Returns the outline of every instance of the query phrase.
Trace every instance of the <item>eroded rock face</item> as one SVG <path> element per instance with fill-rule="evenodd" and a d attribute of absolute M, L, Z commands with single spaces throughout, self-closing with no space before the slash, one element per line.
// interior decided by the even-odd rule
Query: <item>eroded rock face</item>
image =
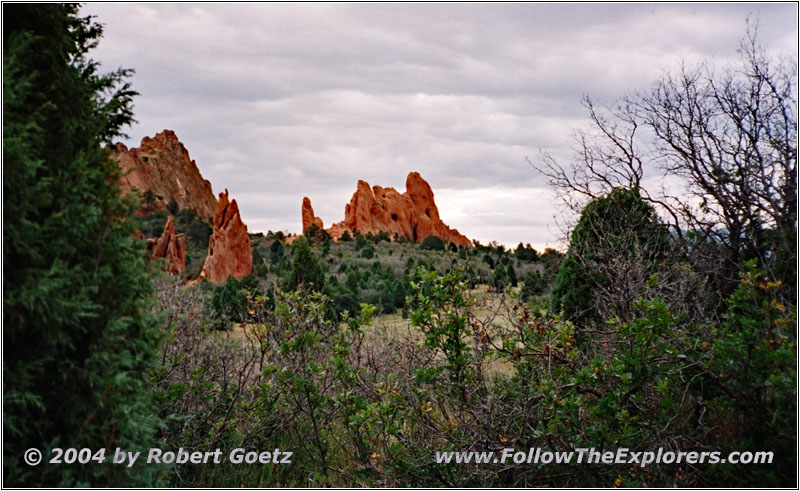
<path fill-rule="evenodd" d="M 363 234 L 371 233 L 375 234 L 384 231 L 393 236 L 396 234 L 415 242 L 421 242 L 431 234 L 458 245 L 472 246 L 471 241 L 456 230 L 449 227 L 441 221 L 430 185 L 415 171 L 408 175 L 406 182 L 406 192 L 401 194 L 392 187 L 371 186 L 366 182 L 359 179 L 356 191 L 345 208 L 345 217 L 343 221 L 334 224 L 326 231 L 337 241 L 346 230 Z M 303 205 L 303 225 L 306 230 L 306 198 Z"/>
<path fill-rule="evenodd" d="M 318 229 L 324 229 L 322 220 L 314 215 L 314 211 L 311 205 L 310 199 L 308 197 L 304 197 L 303 199 L 301 212 L 302 216 L 302 220 L 303 232 L 305 235 L 306 230 L 313 225 L 317 225 Z"/>
<path fill-rule="evenodd" d="M 148 190 L 161 197 L 150 203 L 143 202 L 138 214 L 144 215 L 163 210 L 171 200 L 175 199 L 181 209 L 192 209 L 201 217 L 210 220 L 214 215 L 217 205 L 210 182 L 202 177 L 195 161 L 190 159 L 188 151 L 178 139 L 172 130 L 165 130 L 152 137 L 143 138 L 139 147 L 128 149 L 123 143 L 117 143 L 112 149 L 112 158 L 118 162 L 122 171 L 121 186 L 124 193 L 136 188 L 142 193 Z"/>
<path fill-rule="evenodd" d="M 212 235 L 210 236 L 208 254 L 199 277 L 207 279 L 213 283 L 224 283 L 230 275 L 239 280 L 252 271 L 252 253 L 251 244 L 246 225 L 241 220 L 236 200 L 229 201 L 227 188 L 224 193 L 220 193 L 216 211 L 214 215 Z"/>
<path fill-rule="evenodd" d="M 174 225 L 174 218 L 170 215 L 167 220 L 163 233 L 152 246 L 152 258 L 164 258 L 168 260 L 164 270 L 171 274 L 179 274 L 185 270 L 186 247 L 184 234 L 177 234 Z"/>

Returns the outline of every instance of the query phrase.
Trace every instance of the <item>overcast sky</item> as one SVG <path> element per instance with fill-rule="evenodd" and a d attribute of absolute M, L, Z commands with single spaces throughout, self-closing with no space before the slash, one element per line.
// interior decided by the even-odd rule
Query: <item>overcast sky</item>
<path fill-rule="evenodd" d="M 82 9 L 105 25 L 105 36 L 92 56 L 110 70 L 120 66 L 134 68 L 135 116 L 139 122 L 129 129 L 129 146 L 164 129 L 174 129 L 216 193 L 228 188 L 251 232 L 272 230 L 301 231 L 301 199 L 307 195 L 326 226 L 341 220 L 358 179 L 404 192 L 406 174 L 416 170 L 431 184 L 443 221 L 471 238 L 508 244 L 528 242 L 538 249 L 559 245 L 558 205 L 541 177 L 525 161 L 544 150 L 567 157 L 571 130 L 588 123 L 580 101 L 584 94 L 607 104 L 633 90 L 646 89 L 662 72 L 676 68 L 682 61 L 711 60 L 716 68 L 732 61 L 749 13 L 759 21 L 761 41 L 772 49 L 797 53 L 797 4 L 185 4 L 89 4 Z"/>

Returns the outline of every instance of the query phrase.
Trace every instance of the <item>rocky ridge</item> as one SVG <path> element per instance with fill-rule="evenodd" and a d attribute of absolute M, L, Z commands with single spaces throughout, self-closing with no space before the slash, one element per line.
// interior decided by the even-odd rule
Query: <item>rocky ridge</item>
<path fill-rule="evenodd" d="M 166 129 L 152 137 L 146 137 L 141 140 L 140 146 L 128 149 L 123 143 L 116 143 L 112 149 L 112 158 L 118 162 L 122 172 L 120 185 L 124 193 L 137 189 L 143 194 L 150 190 L 156 198 L 149 202 L 143 199 L 139 211 L 139 215 L 145 215 L 165 209 L 170 201 L 174 198 L 181 209 L 192 209 L 202 218 L 209 220 L 214 216 L 217 205 L 210 182 L 202 177 L 195 161 L 190 159 L 188 151 L 178 139 L 174 131 Z"/>
<path fill-rule="evenodd" d="M 401 194 L 392 187 L 370 186 L 366 181 L 358 180 L 357 188 L 345 210 L 345 217 L 343 221 L 336 223 L 326 230 L 336 241 L 346 230 L 363 234 L 385 232 L 393 236 L 396 234 L 414 242 L 421 242 L 427 237 L 433 235 L 457 245 L 472 246 L 471 241 L 457 230 L 449 227 L 442 222 L 430 185 L 416 172 L 410 172 L 406 180 L 406 191 Z M 323 221 L 314 215 L 310 200 L 305 196 L 301 209 L 304 233 L 313 223 L 323 229 Z"/>

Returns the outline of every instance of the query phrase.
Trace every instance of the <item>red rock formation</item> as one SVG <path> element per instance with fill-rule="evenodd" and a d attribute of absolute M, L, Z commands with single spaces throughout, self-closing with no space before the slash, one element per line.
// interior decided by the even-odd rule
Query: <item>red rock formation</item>
<path fill-rule="evenodd" d="M 448 227 L 441 221 L 432 190 L 428 183 L 415 171 L 408 175 L 406 182 L 406 193 L 400 194 L 394 188 L 370 187 L 367 182 L 359 179 L 356 191 L 345 208 L 345 217 L 343 221 L 332 225 L 327 231 L 333 238 L 338 240 L 346 229 L 363 234 L 386 231 L 392 235 L 397 234 L 415 242 L 421 242 L 431 234 L 459 245 L 472 246 L 471 241 L 456 230 Z M 303 204 L 303 216 L 304 232 L 306 227 L 306 197 Z"/>
<path fill-rule="evenodd" d="M 305 234 L 306 230 L 312 225 L 316 225 L 320 229 L 324 229 L 322 220 L 314 215 L 314 211 L 311 205 L 310 199 L 304 196 L 301 211 L 302 217 L 303 233 Z"/>
<path fill-rule="evenodd" d="M 223 283 L 231 276 L 240 279 L 250 273 L 252 269 L 252 249 L 246 225 L 241 220 L 236 200 L 228 201 L 228 193 L 227 188 L 224 193 L 220 193 L 216 212 L 214 217 L 212 234 L 209 239 L 209 247 L 208 254 L 199 277 L 207 279 L 213 283 Z"/>
<path fill-rule="evenodd" d="M 185 270 L 186 247 L 184 234 L 176 234 L 173 216 L 169 215 L 163 233 L 154 244 L 152 250 L 152 258 L 163 258 L 167 259 L 167 264 L 165 270 L 171 274 L 178 274 Z"/>
<path fill-rule="evenodd" d="M 151 138 L 146 137 L 141 140 L 140 147 L 128 149 L 123 143 L 117 143 L 112 149 L 112 158 L 119 163 L 123 176 L 120 183 L 124 193 L 136 188 L 143 193 L 148 190 L 161 197 L 151 204 L 143 203 L 138 214 L 146 215 L 166 208 L 167 204 L 174 198 L 181 209 L 193 209 L 199 216 L 210 220 L 214 215 L 217 204 L 209 181 L 203 179 L 194 160 L 190 160 L 188 152 L 172 130 L 165 130 Z"/>

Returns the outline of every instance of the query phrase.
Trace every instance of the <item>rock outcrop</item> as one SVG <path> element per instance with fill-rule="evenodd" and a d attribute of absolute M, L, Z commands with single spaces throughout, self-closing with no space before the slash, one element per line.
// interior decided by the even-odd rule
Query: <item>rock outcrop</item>
<path fill-rule="evenodd" d="M 396 234 L 415 242 L 421 242 L 431 234 L 458 245 L 472 246 L 471 241 L 456 230 L 449 227 L 441 221 L 430 185 L 416 172 L 411 172 L 406 179 L 406 192 L 401 194 L 392 187 L 385 188 L 376 185 L 372 187 L 365 181 L 359 179 L 356 191 L 345 208 L 345 217 L 343 221 L 333 224 L 327 231 L 336 241 L 347 230 L 361 234 L 387 232 L 392 236 Z M 303 231 L 318 219 L 320 228 L 323 222 L 314 216 L 309 199 L 304 197 L 303 206 Z"/>
<path fill-rule="evenodd" d="M 220 193 L 215 214 L 214 214 L 212 234 L 209 239 L 208 254 L 204 263 L 199 279 L 207 279 L 213 283 L 224 283 L 230 275 L 239 280 L 252 271 L 252 253 L 251 244 L 246 225 L 242 222 L 236 200 L 228 201 L 228 193 L 227 188 L 224 193 Z"/>
<path fill-rule="evenodd" d="M 304 234 L 307 229 L 313 225 L 315 225 L 320 229 L 324 229 L 322 220 L 314 215 L 314 211 L 311 205 L 310 199 L 308 197 L 304 197 L 303 199 L 301 211 L 302 217 L 302 228 Z"/>
<path fill-rule="evenodd" d="M 112 149 L 112 158 L 119 163 L 122 173 L 120 184 L 124 193 L 136 188 L 142 193 L 152 191 L 151 201 L 143 200 L 139 211 L 139 215 L 145 215 L 165 209 L 168 203 L 174 198 L 181 209 L 192 209 L 201 217 L 210 220 L 214 215 L 217 205 L 210 182 L 202 177 L 195 161 L 190 159 L 188 152 L 172 130 L 165 130 L 152 137 L 146 137 L 142 139 L 139 147 L 128 149 L 123 143 L 117 143 Z"/>
<path fill-rule="evenodd" d="M 165 269 L 169 274 L 179 274 L 185 270 L 186 249 L 185 234 L 177 234 L 174 225 L 174 218 L 170 215 L 167 220 L 164 230 L 162 234 L 153 245 L 152 250 L 152 258 L 165 258 L 167 261 Z"/>

